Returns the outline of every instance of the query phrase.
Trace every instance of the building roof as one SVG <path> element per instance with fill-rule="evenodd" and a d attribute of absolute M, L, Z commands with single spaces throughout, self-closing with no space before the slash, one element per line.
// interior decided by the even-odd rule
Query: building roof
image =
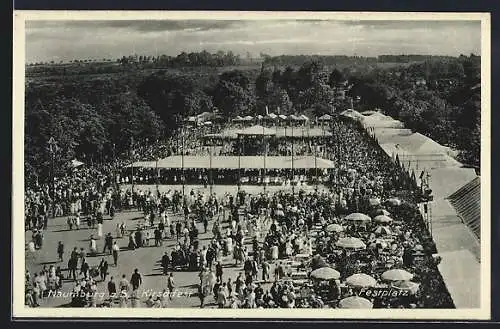
<path fill-rule="evenodd" d="M 236 134 L 238 135 L 276 135 L 276 131 L 273 129 L 267 128 L 260 125 L 256 125 L 240 130 Z"/>
<path fill-rule="evenodd" d="M 358 120 L 364 117 L 362 114 L 352 109 L 348 109 L 344 111 L 339 114 L 345 117 L 349 117 L 353 119 Z"/>
<path fill-rule="evenodd" d="M 458 215 L 477 237 L 480 239 L 481 215 L 481 201 L 480 182 L 480 178 L 476 177 L 471 181 L 449 196 L 448 199 L 456 210 Z"/>
<path fill-rule="evenodd" d="M 430 187 L 433 191 L 433 194 L 437 199 L 446 198 L 466 184 L 477 177 L 475 170 L 472 168 L 450 167 L 443 168 L 437 168 L 426 171 L 430 174 Z M 416 172 L 416 177 L 419 177 L 421 171 Z"/>
<path fill-rule="evenodd" d="M 280 156 L 224 156 L 209 156 L 186 156 L 176 155 L 157 161 L 140 161 L 126 167 L 159 168 L 167 168 L 178 169 L 182 168 L 191 169 L 204 169 L 208 168 L 227 169 L 260 169 L 264 168 L 271 169 L 292 169 L 292 158 Z M 324 169 L 333 168 L 334 164 L 332 161 L 312 156 L 295 156 L 293 162 L 293 167 L 297 169 L 315 169 L 313 168 Z"/>

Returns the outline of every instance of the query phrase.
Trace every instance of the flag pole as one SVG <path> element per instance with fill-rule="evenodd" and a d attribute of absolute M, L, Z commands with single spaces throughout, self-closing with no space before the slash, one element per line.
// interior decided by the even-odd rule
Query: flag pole
<path fill-rule="evenodd" d="M 182 125 L 181 128 L 181 139 L 182 145 L 181 154 L 181 158 L 182 176 L 182 189 L 183 201 L 184 203 L 185 197 L 185 179 L 184 160 L 184 125 Z"/>
<path fill-rule="evenodd" d="M 265 129 L 263 125 L 263 137 L 264 155 L 264 171 L 263 180 L 264 188 L 264 192 L 266 192 L 266 173 L 266 164 L 267 148 L 265 140 Z"/>
<path fill-rule="evenodd" d="M 209 151 L 209 158 L 210 162 L 209 175 L 210 183 L 210 195 L 212 195 L 213 191 L 213 178 L 212 159 L 212 154 L 214 151 L 214 142 L 211 137 L 209 140 L 210 140 Z M 212 132 L 212 129 L 211 130 Z"/>
<path fill-rule="evenodd" d="M 240 192 L 241 178 L 241 160 L 242 146 L 242 141 L 240 137 L 240 135 L 238 135 L 238 143 L 239 145 L 238 150 L 239 150 L 238 155 L 238 185 L 237 183 L 238 192 Z"/>

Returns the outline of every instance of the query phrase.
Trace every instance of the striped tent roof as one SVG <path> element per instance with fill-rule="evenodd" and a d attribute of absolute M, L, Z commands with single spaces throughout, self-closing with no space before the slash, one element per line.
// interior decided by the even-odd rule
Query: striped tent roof
<path fill-rule="evenodd" d="M 449 201 L 456 210 L 458 215 L 462 220 L 480 240 L 481 208 L 480 210 L 481 203 L 480 182 L 480 178 L 477 177 L 459 189 L 448 197 Z"/>

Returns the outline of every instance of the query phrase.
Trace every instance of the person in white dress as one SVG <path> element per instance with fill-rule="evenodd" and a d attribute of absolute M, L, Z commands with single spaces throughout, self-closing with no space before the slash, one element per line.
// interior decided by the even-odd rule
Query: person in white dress
<path fill-rule="evenodd" d="M 279 255 L 278 245 L 277 247 L 277 245 L 273 245 L 271 248 L 271 252 L 272 260 L 277 260 Z"/>
<path fill-rule="evenodd" d="M 103 234 L 103 227 L 102 223 L 98 223 L 97 228 L 97 234 L 98 238 L 102 238 Z"/>
<path fill-rule="evenodd" d="M 231 236 L 227 236 L 226 239 L 226 251 L 228 256 L 232 256 L 234 248 L 233 245 L 233 238 L 232 240 Z"/>
<path fill-rule="evenodd" d="M 122 234 L 121 225 L 122 224 L 118 223 L 116 225 L 116 237 L 118 238 L 122 238 Z"/>
<path fill-rule="evenodd" d="M 90 237 L 90 242 L 89 246 L 90 252 L 91 255 L 95 255 L 97 252 L 96 240 L 95 240 L 93 236 Z"/>
<path fill-rule="evenodd" d="M 80 215 L 81 214 L 77 213 L 75 218 L 75 222 L 77 230 L 79 230 L 81 222 L 80 221 Z"/>

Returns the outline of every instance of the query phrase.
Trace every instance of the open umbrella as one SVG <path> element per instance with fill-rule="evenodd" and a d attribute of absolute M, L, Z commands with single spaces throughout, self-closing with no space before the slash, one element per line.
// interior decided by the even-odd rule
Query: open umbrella
<path fill-rule="evenodd" d="M 388 216 L 384 215 L 379 215 L 374 218 L 374 220 L 375 222 L 380 223 L 389 223 L 393 221 L 393 219 Z"/>
<path fill-rule="evenodd" d="M 392 269 L 387 271 L 382 274 L 382 279 L 388 281 L 408 281 L 412 279 L 414 275 L 402 269 Z"/>
<path fill-rule="evenodd" d="M 386 201 L 387 203 L 388 204 L 392 206 L 397 206 L 401 205 L 401 200 L 400 200 L 397 198 L 391 198 Z"/>
<path fill-rule="evenodd" d="M 375 215 L 377 216 L 380 215 L 389 216 L 391 215 L 390 212 L 384 209 L 378 209 L 375 211 Z"/>
<path fill-rule="evenodd" d="M 352 237 L 343 237 L 338 240 L 336 244 L 339 247 L 347 249 L 365 249 L 366 247 L 365 243 L 358 238 Z"/>
<path fill-rule="evenodd" d="M 352 287 L 357 287 L 361 288 L 366 287 L 374 287 L 377 283 L 377 281 L 371 276 L 367 274 L 362 273 L 358 273 L 352 275 L 346 279 L 346 284 Z"/>
<path fill-rule="evenodd" d="M 414 294 L 418 291 L 419 287 L 419 284 L 411 281 L 396 281 L 391 284 L 392 287 L 397 289 L 400 290 L 408 291 Z"/>
<path fill-rule="evenodd" d="M 415 251 L 423 251 L 424 249 L 422 245 L 420 244 L 416 245 L 413 249 Z"/>
<path fill-rule="evenodd" d="M 353 296 L 342 299 L 339 303 L 339 307 L 341 308 L 348 309 L 369 309 L 373 308 L 373 304 L 367 299 L 357 296 Z"/>
<path fill-rule="evenodd" d="M 353 213 L 351 214 L 346 216 L 345 219 L 345 220 L 350 221 L 358 221 L 360 222 L 371 221 L 371 218 L 367 215 L 360 213 Z"/>
<path fill-rule="evenodd" d="M 323 267 L 315 270 L 311 272 L 310 277 L 314 279 L 326 281 L 329 280 L 335 280 L 340 278 L 340 273 L 334 269 L 329 267 Z"/>
<path fill-rule="evenodd" d="M 375 229 L 374 233 L 384 235 L 391 235 L 392 233 L 388 226 L 379 226 Z"/>
<path fill-rule="evenodd" d="M 338 224 L 331 224 L 327 226 L 326 229 L 327 232 L 342 232 L 344 230 L 342 226 Z"/>
<path fill-rule="evenodd" d="M 369 202 L 370 206 L 375 207 L 380 205 L 381 203 L 380 199 L 376 198 L 372 198 L 368 200 L 370 201 Z"/>

